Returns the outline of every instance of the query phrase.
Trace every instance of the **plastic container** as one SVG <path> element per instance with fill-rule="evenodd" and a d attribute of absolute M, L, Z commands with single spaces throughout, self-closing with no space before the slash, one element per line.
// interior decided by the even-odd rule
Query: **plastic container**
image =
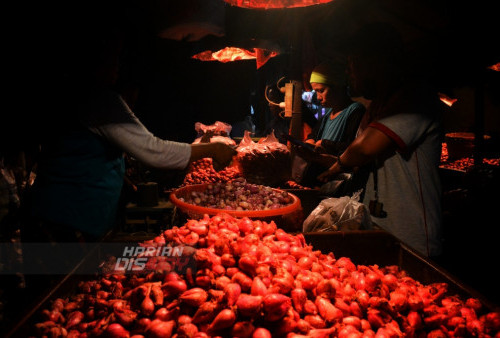
<path fill-rule="evenodd" d="M 250 210 L 246 211 L 219 209 L 199 206 L 187 203 L 179 199 L 189 195 L 193 191 L 204 191 L 209 184 L 199 184 L 182 187 L 173 191 L 170 196 L 171 201 L 184 216 L 185 218 L 196 219 L 200 219 L 206 214 L 213 216 L 223 212 L 235 217 L 247 217 L 254 220 L 258 219 L 267 222 L 274 221 L 278 227 L 290 232 L 297 232 L 302 230 L 302 226 L 304 219 L 303 211 L 300 199 L 292 193 L 286 192 L 292 197 L 293 201 L 291 204 L 281 208 L 268 210 Z M 274 191 L 282 192 L 283 190 L 273 188 Z"/>

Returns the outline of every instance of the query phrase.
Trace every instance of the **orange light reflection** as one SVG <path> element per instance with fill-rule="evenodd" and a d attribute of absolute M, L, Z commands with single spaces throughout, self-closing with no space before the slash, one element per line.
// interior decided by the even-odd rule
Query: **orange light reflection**
<path fill-rule="evenodd" d="M 455 98 L 451 98 L 448 96 L 442 93 L 438 93 L 440 100 L 446 104 L 446 105 L 450 107 L 458 100 Z"/>
<path fill-rule="evenodd" d="M 498 63 L 497 63 L 487 68 L 494 70 L 495 71 L 500 71 L 500 62 Z"/>
<path fill-rule="evenodd" d="M 251 9 L 273 9 L 286 8 L 305 7 L 332 2 L 334 0 L 223 0 L 227 3 L 234 6 Z"/>
<path fill-rule="evenodd" d="M 253 48 L 253 50 L 249 50 L 237 47 L 227 47 L 215 52 L 209 51 L 205 51 L 195 55 L 191 57 L 203 61 L 218 61 L 223 63 L 241 60 L 246 60 L 257 59 L 257 68 L 259 68 L 263 65 L 272 57 L 273 57 L 279 54 L 273 51 L 269 51 L 258 48 Z"/>

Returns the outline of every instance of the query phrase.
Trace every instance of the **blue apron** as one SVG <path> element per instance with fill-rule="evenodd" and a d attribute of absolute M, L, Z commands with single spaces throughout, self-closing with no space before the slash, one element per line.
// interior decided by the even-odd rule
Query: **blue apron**
<path fill-rule="evenodd" d="M 102 236 L 115 225 L 117 207 L 123 183 L 125 168 L 123 152 L 114 147 L 99 136 L 87 130 L 70 131 L 64 135 L 53 140 L 42 147 L 42 154 L 32 192 L 31 215 L 36 218 L 53 223 L 71 227 L 82 232 L 98 237 Z"/>

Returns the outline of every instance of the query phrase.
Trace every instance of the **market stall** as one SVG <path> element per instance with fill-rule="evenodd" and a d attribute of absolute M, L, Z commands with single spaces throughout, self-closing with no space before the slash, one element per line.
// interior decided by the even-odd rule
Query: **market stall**
<path fill-rule="evenodd" d="M 496 200 L 489 195 L 498 192 L 500 149 L 494 127 L 488 129 L 495 101 L 485 109 L 482 87 L 496 88 L 497 72 L 482 83 L 474 75 L 496 56 L 488 48 L 483 58 L 470 52 L 477 45 L 468 39 L 462 41 L 469 52 L 457 58 L 459 49 L 448 39 L 445 52 L 433 61 L 437 35 L 455 27 L 437 4 L 437 10 L 411 3 L 411 11 L 388 0 L 372 3 L 319 0 L 294 1 L 189 1 L 184 4 L 149 4 L 145 18 L 153 17 L 158 35 L 139 46 L 156 56 L 146 61 L 129 56 L 139 64 L 142 100 L 137 100 L 137 114 L 156 135 L 190 143 L 223 142 L 238 151 L 231 165 L 217 169 L 210 157 L 194 161 L 186 169 L 167 173 L 129 164 L 116 228 L 64 274 L 54 273 L 51 288 L 41 288 L 27 303 L 15 304 L 16 313 L 7 313 L 6 337 L 235 337 L 341 337 L 460 336 L 500 337 L 500 307 L 495 276 L 491 275 L 492 263 L 499 258 L 491 226 L 496 220 Z M 342 38 L 373 18 L 393 23 L 400 28 L 416 62 L 415 72 L 426 71 L 441 88 L 466 85 L 475 82 L 473 120 L 464 131 L 448 131 L 442 150 L 440 172 L 443 182 L 447 256 L 436 262 L 424 256 L 375 224 L 365 228 L 358 217 L 346 229 L 330 223 L 319 232 L 304 232 L 304 223 L 317 207 L 326 199 L 315 187 L 302 186 L 291 178 L 292 155 L 288 144 L 278 142 L 277 134 L 265 134 L 267 96 L 263 84 L 279 73 L 287 73 L 293 89 L 282 87 L 291 135 L 301 137 L 300 94 L 316 52 L 328 54 L 345 42 Z M 242 119 L 249 123 L 242 137 L 232 137 L 231 129 Z M 323 223 L 340 217 L 341 212 L 326 211 Z M 453 72 L 470 56 L 474 60 L 460 72 Z M 488 217 L 484 229 L 476 227 L 479 216 Z M 470 280 L 465 276 L 472 265 L 479 269 Z M 235 47 L 226 47 L 227 42 L 235 43 L 244 57 L 234 55 Z M 430 19 L 425 24 L 418 17 Z"/>
<path fill-rule="evenodd" d="M 500 329 L 498 308 L 481 295 L 468 287 L 385 232 L 342 232 L 327 234 L 294 235 L 285 232 L 272 223 L 235 218 L 226 214 L 189 221 L 184 225 L 167 230 L 150 240 L 137 243 L 132 265 L 138 269 L 124 269 L 120 261 L 125 251 L 117 251 L 96 269 L 97 275 L 88 274 L 90 264 L 109 254 L 104 246 L 87 256 L 73 273 L 67 276 L 45 299 L 29 312 L 11 333 L 15 336 L 77 336 L 81 334 L 126 337 L 136 334 L 151 337 L 178 335 L 197 336 L 291 336 L 310 335 L 341 336 L 354 333 L 374 336 L 378 334 L 400 335 L 441 334 L 495 336 Z M 355 250 L 362 244 L 367 250 Z"/>

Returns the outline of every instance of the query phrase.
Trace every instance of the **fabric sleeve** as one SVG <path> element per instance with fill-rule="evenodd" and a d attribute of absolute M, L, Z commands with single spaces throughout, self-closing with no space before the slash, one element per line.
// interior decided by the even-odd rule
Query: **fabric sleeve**
<path fill-rule="evenodd" d="M 137 123 L 127 123 L 109 124 L 90 129 L 94 132 L 104 137 L 138 160 L 152 167 L 166 169 L 183 169 L 188 165 L 191 154 L 191 146 L 185 143 L 163 140 L 150 133 L 137 119 Z"/>
<path fill-rule="evenodd" d="M 423 114 L 413 113 L 401 113 L 384 118 L 370 124 L 369 127 L 375 128 L 381 131 L 393 140 L 397 145 L 400 151 L 405 151 L 410 148 L 421 140 L 422 136 L 424 136 L 429 128 L 433 123 L 433 119 L 430 117 Z"/>
<path fill-rule="evenodd" d="M 91 131 L 103 137 L 121 149 L 145 164 L 155 168 L 170 169 L 183 169 L 188 165 L 191 154 L 191 146 L 186 143 L 177 142 L 160 139 L 152 134 L 139 120 L 119 95 L 107 92 L 103 94 L 99 97 L 99 104 L 92 104 L 89 108 L 92 113 L 87 115 L 85 123 Z"/>

